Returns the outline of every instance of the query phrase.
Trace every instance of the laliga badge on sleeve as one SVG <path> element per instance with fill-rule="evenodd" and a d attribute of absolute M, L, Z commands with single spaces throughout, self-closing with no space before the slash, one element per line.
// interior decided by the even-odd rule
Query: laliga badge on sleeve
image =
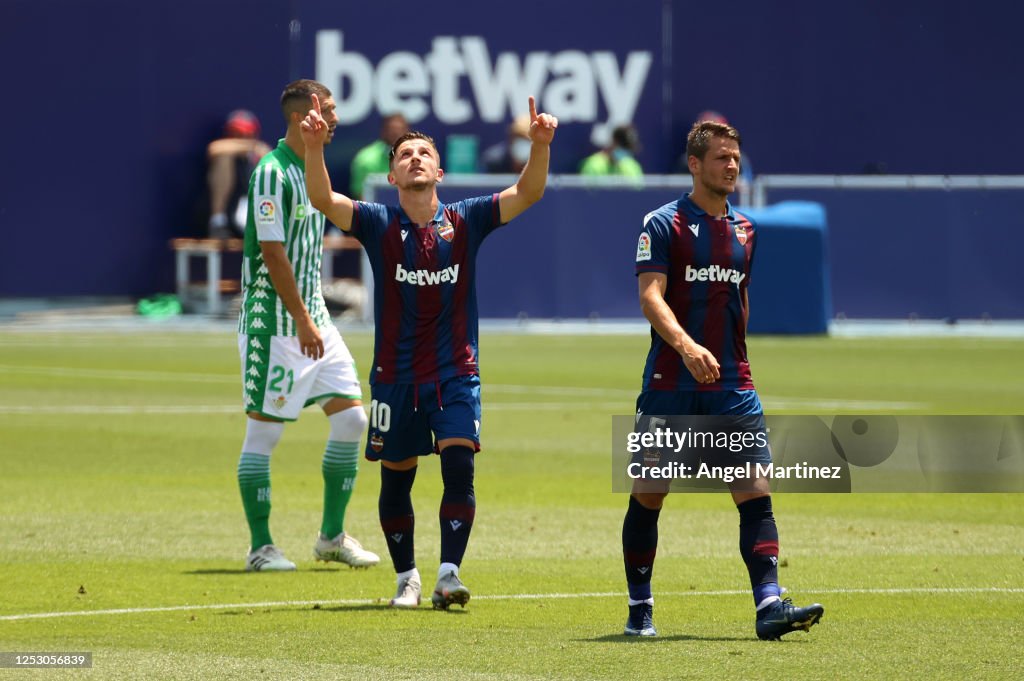
<path fill-rule="evenodd" d="M 274 224 L 276 219 L 277 211 L 275 203 L 269 199 L 263 199 L 258 202 L 256 213 L 256 219 L 259 224 Z"/>
<path fill-rule="evenodd" d="M 648 261 L 652 258 L 651 245 L 651 240 L 650 235 L 646 232 L 642 232 L 639 238 L 637 249 L 636 258 L 637 262 Z"/>

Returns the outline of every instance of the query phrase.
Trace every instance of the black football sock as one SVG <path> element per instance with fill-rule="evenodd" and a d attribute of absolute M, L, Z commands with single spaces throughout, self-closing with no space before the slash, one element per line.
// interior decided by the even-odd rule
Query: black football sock
<path fill-rule="evenodd" d="M 651 581 L 658 540 L 658 521 L 661 509 L 648 509 L 638 502 L 635 497 L 630 496 L 628 509 L 623 522 L 622 535 L 623 552 L 626 576 L 630 599 L 634 601 L 644 601 L 652 598 Z"/>
<path fill-rule="evenodd" d="M 771 497 L 765 496 L 746 501 L 737 506 L 740 515 L 739 540 L 740 553 L 747 567 L 756 606 L 772 602 L 780 596 L 780 589 L 778 584 L 777 567 L 779 550 L 778 533 L 772 510 Z"/>
<path fill-rule="evenodd" d="M 393 470 L 381 465 L 381 487 L 378 506 L 381 525 L 396 574 L 415 568 L 414 545 L 414 532 L 415 520 L 411 497 L 411 489 L 416 476 L 417 467 L 404 471 Z"/>

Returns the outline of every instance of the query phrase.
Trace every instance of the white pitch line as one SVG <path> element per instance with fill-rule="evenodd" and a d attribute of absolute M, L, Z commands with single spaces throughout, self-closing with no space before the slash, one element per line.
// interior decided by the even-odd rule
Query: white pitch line
<path fill-rule="evenodd" d="M 140 370 L 116 370 L 64 367 L 19 366 L 0 364 L 0 374 L 29 374 L 61 377 L 150 382 L 229 383 L 241 381 L 236 374 L 211 374 L 163 372 Z M 916 410 L 927 408 L 927 404 L 919 402 L 866 400 L 826 398 L 775 397 L 760 394 L 760 398 L 768 411 L 776 410 L 799 411 L 804 410 L 808 413 L 827 413 L 835 411 L 860 412 Z M 486 383 L 482 389 L 485 400 L 489 394 L 504 394 L 577 398 L 598 397 L 604 399 L 621 397 L 624 403 L 632 404 L 640 389 L 622 388 Z M 605 401 L 600 404 L 581 402 L 592 408 L 611 404 L 613 408 L 618 408 L 618 404 Z M 505 406 L 504 409 L 517 409 L 526 407 Z M 548 403 L 548 408 L 557 408 Z"/>
<path fill-rule="evenodd" d="M 369 599 L 275 601 L 248 603 L 185 605 L 142 608 L 124 608 L 103 610 L 31 613 L 0 616 L 0 621 L 16 621 L 70 617 L 211 610 L 260 609 L 280 607 L 314 606 L 347 606 L 384 604 L 385 598 Z M 946 587 L 924 588 L 853 588 L 831 589 L 801 589 L 802 593 L 815 594 L 912 594 L 944 595 L 955 594 L 1024 594 L 1024 588 L 1002 587 Z M 610 592 L 509 594 L 476 596 L 472 600 L 529 600 L 552 599 L 607 598 L 616 597 L 626 599 L 626 592 Z M 657 597 L 706 597 L 748 595 L 750 590 L 713 590 L 704 591 L 657 592 Z"/>
<path fill-rule="evenodd" d="M 129 415 L 133 414 L 150 415 L 217 415 L 243 413 L 241 402 L 230 405 L 28 405 L 0 405 L 0 415 Z M 488 403 L 485 407 L 485 411 L 517 411 L 572 410 L 585 406 L 590 409 L 606 409 L 609 413 L 620 412 L 628 416 L 628 410 L 622 410 L 623 404 L 608 402 L 499 402 Z"/>
<path fill-rule="evenodd" d="M 802 398 L 761 396 L 761 401 L 769 415 L 773 410 L 804 411 L 809 414 L 828 413 L 836 411 L 870 412 L 879 411 L 894 411 L 923 409 L 929 406 L 925 403 L 919 402 L 891 401 L 858 400 L 819 398 Z"/>
<path fill-rule="evenodd" d="M 135 414 L 174 415 L 216 415 L 242 412 L 241 403 L 228 405 L 17 405 L 0 405 L 0 414 L 30 415 L 34 414 L 87 415 Z M 762 401 L 768 406 L 769 412 L 776 409 L 812 413 L 827 413 L 835 411 L 849 411 L 860 413 L 921 408 L 922 404 L 899 402 L 844 401 L 794 401 L 766 398 Z M 591 410 L 605 410 L 612 414 L 631 416 L 631 406 L 628 402 L 592 401 L 581 399 L 573 402 L 536 401 L 530 402 L 508 402 L 487 400 L 484 405 L 485 411 L 523 411 L 578 410 L 584 408 Z"/>
<path fill-rule="evenodd" d="M 35 406 L 15 405 L 0 405 L 0 414 L 16 414 L 21 415 L 44 414 L 80 415 L 141 414 L 168 415 L 219 415 L 233 413 L 244 413 L 240 402 L 235 405 L 39 405 Z"/>
<path fill-rule="evenodd" d="M 612 396 L 619 395 L 634 401 L 640 389 L 622 388 L 599 388 L 572 386 L 499 384 L 495 383 L 486 383 L 481 386 L 482 392 L 485 396 L 490 393 L 495 393 L 576 397 L 595 396 L 605 398 Z"/>
<path fill-rule="evenodd" d="M 241 382 L 240 374 L 209 374 L 148 371 L 149 370 L 124 370 L 66 367 L 57 366 L 51 367 L 29 366 L 20 366 L 0 364 L 0 373 L 45 375 L 59 377 L 84 378 L 106 380 L 124 380 L 150 382 L 160 382 L 164 381 L 177 382 L 222 383 Z"/>

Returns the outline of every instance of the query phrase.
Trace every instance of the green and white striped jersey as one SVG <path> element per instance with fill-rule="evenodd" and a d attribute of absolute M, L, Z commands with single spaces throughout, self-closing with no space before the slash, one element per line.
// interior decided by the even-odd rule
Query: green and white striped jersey
<path fill-rule="evenodd" d="M 247 218 L 245 232 L 241 283 L 243 296 L 238 327 L 239 334 L 296 336 L 296 324 L 275 291 L 261 253 L 259 241 L 282 241 L 293 270 L 299 293 L 316 327 L 325 327 L 331 323 L 322 293 L 321 274 L 325 217 L 309 203 L 305 181 L 304 161 L 281 139 L 276 147 L 260 161 L 249 181 Z"/>

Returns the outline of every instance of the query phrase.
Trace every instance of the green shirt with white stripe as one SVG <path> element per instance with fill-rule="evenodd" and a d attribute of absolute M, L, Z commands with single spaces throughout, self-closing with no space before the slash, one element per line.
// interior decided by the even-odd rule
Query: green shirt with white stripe
<path fill-rule="evenodd" d="M 297 335 L 295 322 L 273 287 L 260 247 L 260 241 L 282 241 L 293 270 L 299 293 L 316 327 L 324 327 L 332 323 L 322 294 L 321 273 L 325 217 L 309 203 L 305 180 L 304 161 L 281 139 L 276 148 L 262 158 L 249 180 L 247 216 L 244 243 L 241 286 L 243 295 L 238 330 L 241 334 L 292 336 Z"/>

